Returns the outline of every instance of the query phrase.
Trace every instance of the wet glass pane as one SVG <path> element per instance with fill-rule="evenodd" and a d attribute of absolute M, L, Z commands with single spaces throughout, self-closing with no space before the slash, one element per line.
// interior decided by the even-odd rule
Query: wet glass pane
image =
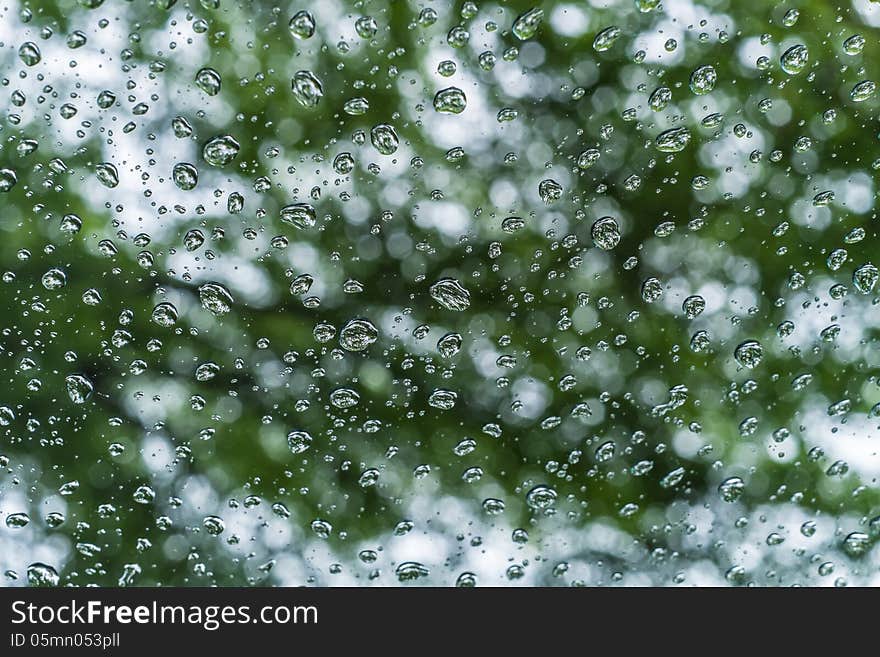
<path fill-rule="evenodd" d="M 880 395 L 877 225 L 879 4 L 871 1 L 760 3 L 699 0 L 262 2 L 238 0 L 4 0 L 0 7 L 0 309 L 0 569 L 3 585 L 834 585 L 878 583 Z"/>

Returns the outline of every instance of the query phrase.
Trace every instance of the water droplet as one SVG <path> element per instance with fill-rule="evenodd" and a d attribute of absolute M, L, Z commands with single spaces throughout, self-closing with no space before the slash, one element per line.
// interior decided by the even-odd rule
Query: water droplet
<path fill-rule="evenodd" d="M 455 356 L 460 350 L 462 346 L 462 336 L 457 333 L 447 333 L 438 340 L 437 344 L 437 348 L 439 352 L 443 357 L 448 358 Z"/>
<path fill-rule="evenodd" d="M 80 217 L 72 213 L 64 215 L 59 225 L 59 229 L 64 233 L 68 235 L 73 235 L 79 232 L 82 227 L 82 221 Z"/>
<path fill-rule="evenodd" d="M 225 286 L 219 283 L 213 282 L 209 282 L 200 286 L 198 290 L 202 307 L 209 311 L 216 316 L 221 316 L 229 313 L 234 302 L 233 297 Z"/>
<path fill-rule="evenodd" d="M 428 577 L 430 573 L 429 569 L 422 564 L 417 562 L 403 562 L 398 565 L 395 571 L 396 576 L 399 582 L 409 582 Z"/>
<path fill-rule="evenodd" d="M 703 297 L 698 295 L 694 295 L 686 298 L 682 304 L 682 309 L 688 319 L 693 319 L 700 315 L 705 310 L 706 303 Z"/>
<path fill-rule="evenodd" d="M 429 289 L 429 293 L 432 299 L 448 310 L 460 312 L 466 310 L 470 305 L 470 292 L 461 285 L 456 279 L 450 278 L 443 278 L 434 283 Z"/>
<path fill-rule="evenodd" d="M 635 0 L 635 3 L 638 10 L 643 13 L 648 13 L 652 11 L 657 8 L 660 4 L 661 0 Z"/>
<path fill-rule="evenodd" d="M 283 222 L 291 225 L 297 228 L 304 229 L 315 226 L 317 219 L 316 209 L 312 205 L 305 203 L 295 203 L 283 207 L 280 213 L 280 217 Z"/>
<path fill-rule="evenodd" d="M 547 509 L 554 505 L 557 499 L 557 491 L 550 487 L 545 485 L 537 485 L 530 490 L 526 497 L 527 505 L 534 510 L 542 510 Z"/>
<path fill-rule="evenodd" d="M 198 171 L 192 164 L 186 163 L 179 163 L 174 165 L 172 175 L 175 185 L 182 190 L 191 190 L 195 188 L 198 182 Z"/>
<path fill-rule="evenodd" d="M 863 102 L 873 97 L 876 91 L 876 85 L 873 81 L 865 80 L 856 84 L 851 91 L 850 97 L 853 102 Z"/>
<path fill-rule="evenodd" d="M 847 555 L 854 558 L 860 557 L 866 553 L 870 547 L 871 543 L 870 537 L 866 534 L 862 532 L 852 532 L 845 537 L 843 544 L 843 548 Z"/>
<path fill-rule="evenodd" d="M 366 114 L 370 107 L 369 101 L 365 98 L 361 97 L 350 98 L 344 105 L 343 110 L 344 112 L 352 116 L 360 116 Z"/>
<path fill-rule="evenodd" d="M 436 94 L 433 101 L 433 105 L 436 111 L 441 113 L 456 114 L 463 112 L 467 104 L 467 100 L 464 92 L 455 86 L 440 90 Z"/>
<path fill-rule="evenodd" d="M 511 216 L 506 218 L 502 221 L 501 228 L 504 232 L 512 234 L 524 228 L 526 224 L 524 218 L 517 216 Z"/>
<path fill-rule="evenodd" d="M 307 11 L 302 10 L 296 13 L 290 20 L 288 25 L 290 33 L 297 39 L 303 40 L 311 38 L 315 34 L 316 25 L 314 17 Z"/>
<path fill-rule="evenodd" d="M 348 409 L 357 406 L 360 400 L 360 396 L 356 391 L 349 388 L 342 387 L 334 390 L 330 393 L 330 403 L 335 407 L 341 409 Z"/>
<path fill-rule="evenodd" d="M 187 120 L 187 119 L 181 116 L 177 116 L 172 119 L 172 130 L 175 136 L 180 139 L 186 138 L 192 135 L 193 131 L 192 125 Z"/>
<path fill-rule="evenodd" d="M 678 467 L 666 474 L 659 482 L 661 487 L 666 489 L 673 488 L 679 484 L 685 478 L 686 470 L 682 467 Z"/>
<path fill-rule="evenodd" d="M 692 92 L 697 95 L 704 95 L 713 91 L 717 82 L 717 74 L 713 66 L 709 65 L 703 65 L 694 70 L 690 76 L 689 85 Z"/>
<path fill-rule="evenodd" d="M 519 15 L 515 20 L 512 27 L 512 33 L 519 39 L 524 41 L 535 36 L 544 18 L 544 11 L 540 8 L 532 8 Z"/>
<path fill-rule="evenodd" d="M 655 89 L 651 94 L 648 101 L 650 107 L 653 111 L 658 112 L 663 110 L 668 106 L 672 99 L 672 92 L 668 87 L 662 86 Z"/>
<path fill-rule="evenodd" d="M 610 26 L 600 31 L 595 37 L 592 45 L 595 51 L 602 52 L 609 50 L 622 35 L 622 30 L 616 26 Z"/>
<path fill-rule="evenodd" d="M 346 350 L 352 352 L 363 351 L 378 340 L 378 329 L 369 320 L 363 319 L 352 319 L 344 325 L 339 334 L 339 344 Z"/>
<path fill-rule="evenodd" d="M 219 516 L 213 515 L 208 515 L 203 520 L 203 526 L 209 535 L 218 536 L 224 532 L 225 528 L 225 522 Z"/>
<path fill-rule="evenodd" d="M 212 139 L 205 144 L 203 150 L 203 157 L 208 164 L 218 167 L 227 165 L 233 161 L 239 153 L 240 147 L 239 143 L 232 137 L 228 135 L 222 135 Z"/>
<path fill-rule="evenodd" d="M 783 71 L 789 75 L 796 75 L 802 72 L 807 66 L 809 59 L 809 54 L 806 46 L 799 44 L 787 49 L 780 57 L 780 64 Z"/>
<path fill-rule="evenodd" d="M 591 237 L 595 246 L 604 250 L 612 250 L 619 244 L 621 237 L 620 229 L 616 221 L 611 217 L 605 217 L 601 218 L 594 223 L 591 228 Z"/>
<path fill-rule="evenodd" d="M 852 279 L 854 285 L 859 292 L 863 294 L 870 294 L 874 289 L 880 277 L 880 272 L 877 267 L 870 263 L 865 263 L 859 267 L 854 271 Z"/>
<path fill-rule="evenodd" d="M 291 282 L 289 290 L 292 295 L 304 295 L 309 291 L 315 279 L 309 274 L 302 274 L 295 277 Z"/>
<path fill-rule="evenodd" d="M 288 447 L 293 454 L 301 454 L 307 451 L 311 446 L 313 442 L 312 436 L 306 431 L 295 430 L 290 432 L 287 436 Z"/>
<path fill-rule="evenodd" d="M 735 348 L 734 355 L 735 359 L 740 365 L 749 369 L 754 369 L 761 363 L 763 356 L 763 347 L 757 340 L 746 340 L 741 343 Z"/>
<path fill-rule="evenodd" d="M 730 503 L 737 501 L 742 495 L 745 489 L 745 482 L 739 477 L 734 476 L 726 479 L 719 485 L 718 490 L 723 500 Z"/>
<path fill-rule="evenodd" d="M 323 539 L 327 539 L 332 533 L 333 529 L 331 524 L 325 520 L 317 519 L 312 522 L 310 526 L 315 535 Z"/>
<path fill-rule="evenodd" d="M 458 65 L 450 59 L 445 59 L 437 65 L 437 72 L 445 78 L 452 77 L 458 69 Z M 435 101 L 436 104 L 436 98 Z"/>
<path fill-rule="evenodd" d="M 442 410 L 452 410 L 455 406 L 459 395 L 454 391 L 440 388 L 433 391 L 428 398 L 428 404 L 433 407 Z"/>
<path fill-rule="evenodd" d="M 12 188 L 18 183 L 17 175 L 14 170 L 6 168 L 0 168 L 0 193 L 6 193 L 12 190 Z"/>
<path fill-rule="evenodd" d="M 26 513 L 20 512 L 18 513 L 14 513 L 7 515 L 5 522 L 6 526 L 11 529 L 18 529 L 23 528 L 30 523 L 30 518 Z"/>
<path fill-rule="evenodd" d="M 456 581 L 455 586 L 461 588 L 472 588 L 477 586 L 477 576 L 471 572 L 467 571 L 460 574 Z"/>
<path fill-rule="evenodd" d="M 109 188 L 114 188 L 118 186 L 119 180 L 117 169 L 112 163 L 104 162 L 96 165 L 96 176 L 103 185 Z"/>
<path fill-rule="evenodd" d="M 397 151 L 399 143 L 398 137 L 393 127 L 387 124 L 379 124 L 372 128 L 370 133 L 372 145 L 383 155 L 390 155 Z"/>
<path fill-rule="evenodd" d="M 337 174 L 342 175 L 346 175 L 352 172 L 355 166 L 355 161 L 351 153 L 347 152 L 342 152 L 335 157 L 333 163 L 333 167 Z"/>
<path fill-rule="evenodd" d="M 139 485 L 132 494 L 132 498 L 136 503 L 146 505 L 151 503 L 155 500 L 156 494 L 154 490 L 149 485 Z"/>
<path fill-rule="evenodd" d="M 641 289 L 641 295 L 643 300 L 647 303 L 653 303 L 659 300 L 663 294 L 663 285 L 656 277 L 650 277 L 643 282 Z"/>
<path fill-rule="evenodd" d="M 41 52 L 39 48 L 35 43 L 28 41 L 21 45 L 18 52 L 19 57 L 24 64 L 28 66 L 33 66 L 37 64 L 41 61 Z"/>
<path fill-rule="evenodd" d="M 824 207 L 830 205 L 834 201 L 835 197 L 835 192 L 832 190 L 826 190 L 816 194 L 813 198 L 812 204 L 816 207 Z"/>
<path fill-rule="evenodd" d="M 854 34 L 846 39 L 843 44 L 844 51 L 847 55 L 856 56 L 862 52 L 866 43 L 866 39 L 860 34 Z"/>
<path fill-rule="evenodd" d="M 53 268 L 42 274 L 41 282 L 44 288 L 51 291 L 59 289 L 65 286 L 67 282 L 66 274 L 61 269 Z"/>
<path fill-rule="evenodd" d="M 657 136 L 655 142 L 657 150 L 668 153 L 674 153 L 682 151 L 689 144 L 691 137 L 691 132 L 685 127 L 679 127 L 664 131 Z"/>
<path fill-rule="evenodd" d="M 458 49 L 464 48 L 470 40 L 470 34 L 466 29 L 459 25 L 458 25 L 451 28 L 447 34 L 447 43 L 450 47 Z"/>
<path fill-rule="evenodd" d="M 71 401 L 76 404 L 83 404 L 91 397 L 94 387 L 90 379 L 83 375 L 79 374 L 74 374 L 66 376 L 65 381 L 67 393 Z"/>
<path fill-rule="evenodd" d="M 311 72 L 306 70 L 301 70 L 296 72 L 291 82 L 291 85 L 294 97 L 303 107 L 311 108 L 317 106 L 323 96 L 323 86 L 319 79 Z"/>
<path fill-rule="evenodd" d="M 116 95 L 112 92 L 108 90 L 103 90 L 98 94 L 97 98 L 97 102 L 98 106 L 102 109 L 108 109 L 113 106 L 116 101 Z"/>
<path fill-rule="evenodd" d="M 556 181 L 552 179 L 544 179 L 539 184 L 538 189 L 539 195 L 544 203 L 549 205 L 561 199 L 563 192 L 563 187 Z"/>
<path fill-rule="evenodd" d="M 13 410 L 7 406 L 2 406 L 0 409 L 0 426 L 9 426 L 15 419 L 15 414 Z"/>
<path fill-rule="evenodd" d="M 167 302 L 163 302 L 156 305 L 153 310 L 151 316 L 152 321 L 158 325 L 167 328 L 174 326 L 178 318 L 178 313 L 177 308 L 171 303 Z"/>
<path fill-rule="evenodd" d="M 784 15 L 782 19 L 782 24 L 786 27 L 793 27 L 797 22 L 799 18 L 800 14 L 799 9 L 793 8 L 787 11 Z"/>
<path fill-rule="evenodd" d="M 200 229 L 190 229 L 184 236 L 183 242 L 185 247 L 188 252 L 193 252 L 200 248 L 204 243 L 205 239 L 204 235 Z"/>
<path fill-rule="evenodd" d="M 221 76 L 217 71 L 211 68 L 202 68 L 196 73 L 195 82 L 198 87 L 209 96 L 215 96 L 220 92 L 221 86 Z"/>
<path fill-rule="evenodd" d="M 375 468 L 368 468 L 362 472 L 358 479 L 358 483 L 361 488 L 368 488 L 374 486 L 378 483 L 380 476 L 380 471 Z"/>
<path fill-rule="evenodd" d="M 60 581 L 60 577 L 57 571 L 52 566 L 39 562 L 33 562 L 27 566 L 27 579 L 29 587 L 57 587 Z"/>

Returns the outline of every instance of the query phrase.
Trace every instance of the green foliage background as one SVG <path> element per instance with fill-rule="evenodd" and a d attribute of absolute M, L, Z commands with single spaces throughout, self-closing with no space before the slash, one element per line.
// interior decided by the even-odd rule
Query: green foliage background
<path fill-rule="evenodd" d="M 449 584 L 477 563 L 479 583 L 832 583 L 816 576 L 815 554 L 831 558 L 852 582 L 870 582 L 874 554 L 839 551 L 845 537 L 856 530 L 874 540 L 869 521 L 878 511 L 870 410 L 876 402 L 876 294 L 858 294 L 850 278 L 877 250 L 874 203 L 877 98 L 853 103 L 851 87 L 876 75 L 878 6 L 808 0 L 780 5 L 672 1 L 645 13 L 634 2 L 540 3 L 545 18 L 535 38 L 520 42 L 509 27 L 533 2 L 479 2 L 474 17 L 462 3 L 378 1 L 356 3 L 180 2 L 173 5 L 108 0 L 95 9 L 61 0 L 3 7 L 4 117 L 0 166 L 16 171 L 18 182 L 2 199 L 2 405 L 16 417 L 0 428 L 0 514 L 29 513 L 27 528 L 0 528 L 8 585 L 25 584 L 27 563 L 53 560 L 64 584 L 143 585 L 397 583 L 394 545 L 421 535 L 412 559 L 430 566 L 427 584 Z M 380 328 L 379 342 L 357 354 L 315 340 L 318 321 L 340 328 L 354 317 L 368 318 Z M 431 299 L 428 286 L 445 275 L 459 279 L 472 294 L 469 310 L 454 314 Z M 213 169 L 200 157 L 203 143 L 219 134 L 233 135 L 242 147 L 233 165 Z M 216 318 L 200 306 L 197 287 L 210 279 L 226 284 L 235 300 L 231 314 Z M 315 109 L 294 100 L 289 81 L 297 70 L 311 70 L 325 93 Z M 469 107 L 459 116 L 439 116 L 431 106 L 435 91 L 454 84 L 466 91 Z M 589 228 L 605 214 L 619 221 L 623 239 L 611 252 L 595 248 Z M 314 203 L 319 223 L 302 231 L 280 221 L 280 208 L 292 202 Z M 680 154 L 658 153 L 653 138 L 678 124 L 690 128 L 691 141 Z M 380 122 L 394 125 L 402 147 L 390 157 L 370 145 L 369 130 Z M 314 275 L 321 305 L 311 309 L 287 290 L 293 275 Z M 789 77 L 779 67 L 779 55 L 795 42 L 810 50 L 807 70 Z M 197 190 L 182 192 L 170 180 L 172 163 L 190 161 L 201 171 Z M 737 365 L 733 349 L 746 338 L 761 341 L 765 357 L 753 371 Z M 699 97 L 687 88 L 692 70 L 708 63 L 718 72 L 715 91 Z M 84 373 L 95 385 L 87 404 L 72 404 L 63 382 L 70 373 Z M 294 40 L 287 23 L 299 9 L 314 13 L 318 32 L 309 40 Z M 688 321 L 680 307 L 686 291 L 713 290 L 706 313 Z M 525 494 L 540 483 L 559 493 L 551 513 L 528 508 Z M 328 394 L 340 385 L 358 390 L 361 403 L 345 412 L 329 405 Z M 192 81 L 205 65 L 222 75 L 221 93 L 209 98 Z M 151 322 L 152 308 L 172 300 L 181 315 L 173 330 Z M 109 190 L 95 181 L 95 165 L 105 160 L 118 167 L 120 186 Z M 462 352 L 444 359 L 435 342 L 451 330 L 464 337 Z M 285 435 L 303 429 L 315 439 L 307 454 L 291 455 Z M 731 505 L 716 490 L 731 475 L 744 478 L 744 494 Z M 458 392 L 454 410 L 434 409 L 426 400 L 438 387 Z M 593 37 L 611 25 L 623 34 L 610 50 L 595 52 Z M 17 56 L 24 40 L 39 44 L 44 61 L 28 68 Z M 641 284 L 652 275 L 665 284 L 662 302 L 644 301 Z M 52 266 L 65 270 L 67 286 L 50 292 L 39 281 Z M 660 113 L 648 108 L 648 95 L 665 84 L 674 100 Z M 548 178 L 565 190 L 558 202 L 543 203 L 537 185 Z M 187 257 L 182 237 L 193 228 L 208 236 L 204 247 Z M 445 35 L 458 24 L 471 34 L 467 47 L 450 50 Z M 798 554 L 801 522 L 819 520 L 820 533 Z M 375 17 L 379 32 L 365 40 L 353 32 L 359 16 Z M 333 171 L 333 158 L 349 150 L 358 164 L 348 176 Z M 194 126 L 192 138 L 174 138 L 170 120 L 180 114 Z M 210 360 L 222 367 L 213 381 L 195 381 L 195 367 Z M 348 116 L 343 103 L 358 95 L 370 101 L 365 115 Z M 82 230 L 70 237 L 58 229 L 67 213 L 82 218 Z M 225 518 L 227 529 L 214 537 L 201 524 L 207 514 Z M 847 55 L 841 44 L 854 33 L 867 38 L 861 54 Z M 696 331 L 708 331 L 711 348 L 696 354 L 689 345 Z M 118 102 L 107 111 L 94 103 L 101 87 L 115 92 Z M 447 80 L 435 72 L 439 59 L 454 59 L 459 71 Z M 310 528 L 316 518 L 333 524 L 331 537 L 319 540 Z M 365 488 L 357 482 L 366 468 L 380 468 L 379 484 Z M 66 521 L 53 529 L 42 520 L 49 509 L 63 508 Z M 837 247 L 848 251 L 844 266 L 830 270 L 826 258 Z M 78 28 L 90 43 L 72 51 L 63 40 Z M 826 188 L 836 192 L 830 207 L 813 207 L 812 198 Z M 682 405 L 662 411 L 674 386 L 685 387 Z M 602 154 L 592 167 L 578 167 L 579 155 L 593 147 Z M 474 453 L 459 457 L 452 448 L 466 437 L 477 441 Z M 231 192 L 246 196 L 242 214 L 226 211 Z M 498 59 L 493 71 L 481 69 L 477 56 L 490 49 Z M 518 233 L 500 230 L 508 215 L 526 219 Z M 25 138 L 40 141 L 35 153 L 20 156 L 16 146 Z M 504 500 L 502 515 L 483 513 L 486 498 Z M 149 505 L 132 499 L 142 484 L 156 491 Z M 628 537 L 603 549 L 595 531 Z M 406 518 L 416 525 L 408 536 L 394 536 L 394 526 Z M 361 549 L 382 549 L 376 564 L 357 559 Z M 827 407 L 849 399 L 849 412 L 829 418 Z M 818 330 L 836 322 L 839 339 L 823 341 Z M 791 540 L 771 549 L 763 539 L 773 531 Z M 660 482 L 678 467 L 686 475 L 672 488 Z M 516 527 L 529 529 L 527 547 L 510 540 Z M 469 467 L 483 468 L 478 484 L 461 481 Z M 361 295 L 341 291 L 347 278 L 363 283 Z M 829 476 L 831 463 L 849 459 L 849 472 Z M 100 291 L 99 306 L 82 303 L 88 288 Z M 510 124 L 495 120 L 503 107 L 518 111 Z M 718 127 L 700 125 L 712 111 L 724 114 Z M 79 108 L 70 121 L 58 115 L 64 102 Z M 759 428 L 743 437 L 740 423 L 751 416 Z M 776 333 L 786 319 L 798 328 L 792 337 Z M 516 357 L 511 369 L 493 365 L 501 354 Z M 616 449 L 608 461 L 596 454 L 610 440 Z M 676 225 L 670 237 L 656 236 L 662 221 Z M 803 373 L 813 381 L 801 391 L 791 385 Z M 78 481 L 74 494 L 58 497 L 61 485 Z M 847 285 L 848 296 L 829 296 L 833 284 Z M 426 8 L 437 10 L 436 23 L 418 19 Z M 204 397 L 205 410 L 192 410 L 191 395 Z M 431 327 L 426 338 L 412 337 L 417 324 Z M 28 98 L 20 108 L 11 101 L 16 88 Z M 455 145 L 465 149 L 460 161 L 446 155 Z M 563 391 L 559 381 L 571 373 L 577 382 Z M 781 443 L 771 437 L 781 427 L 791 432 Z M 585 402 L 593 415 L 571 416 Z M 575 37 L 563 28 L 586 21 Z M 865 238 L 846 243 L 856 227 Z"/>

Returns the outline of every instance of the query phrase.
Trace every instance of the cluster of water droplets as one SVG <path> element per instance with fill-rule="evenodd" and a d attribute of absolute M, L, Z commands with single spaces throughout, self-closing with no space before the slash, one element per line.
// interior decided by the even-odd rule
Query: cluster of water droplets
<path fill-rule="evenodd" d="M 230 0 L 120 4 L 82 0 L 41 11 L 25 3 L 10 5 L 0 175 L 7 225 L 0 257 L 6 315 L 2 336 L 5 391 L 0 396 L 0 561 L 9 583 L 48 587 L 65 584 L 534 583 L 868 583 L 876 569 L 880 527 L 870 455 L 880 413 L 880 379 L 875 371 L 878 280 L 874 197 L 880 154 L 870 128 L 878 111 L 869 11 L 840 9 L 835 22 L 810 7 L 742 7 L 636 0 L 604 8 L 554 2 L 521 10 L 474 1 L 416 8 L 405 3 L 280 7 Z"/>

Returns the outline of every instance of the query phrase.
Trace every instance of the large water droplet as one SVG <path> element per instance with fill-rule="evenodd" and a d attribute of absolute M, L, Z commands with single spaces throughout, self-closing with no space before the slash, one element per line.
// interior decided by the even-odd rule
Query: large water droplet
<path fill-rule="evenodd" d="M 109 188 L 114 188 L 118 186 L 119 180 L 117 169 L 112 163 L 104 162 L 96 165 L 96 176 L 103 185 Z"/>
<path fill-rule="evenodd" d="M 430 576 L 430 570 L 422 564 L 417 562 L 403 562 L 398 565 L 395 571 L 398 581 L 403 582 L 415 581 L 416 580 Z"/>
<path fill-rule="evenodd" d="M 441 113 L 460 114 L 466 108 L 467 102 L 465 94 L 462 90 L 456 87 L 451 87 L 441 90 L 436 93 L 433 101 L 433 105 L 436 111 Z"/>
<path fill-rule="evenodd" d="M 387 124 L 379 124 L 372 128 L 370 133 L 372 145 L 383 155 L 392 155 L 398 148 L 399 140 L 393 127 Z"/>
<path fill-rule="evenodd" d="M 3 168 L 0 171 L 0 193 L 5 193 L 11 191 L 13 187 L 18 183 L 17 175 L 13 169 Z"/>
<path fill-rule="evenodd" d="M 544 18 L 544 11 L 540 8 L 532 8 L 521 14 L 515 19 L 511 31 L 519 40 L 526 40 L 535 36 Z"/>
<path fill-rule="evenodd" d="M 215 96 L 220 92 L 222 83 L 220 74 L 215 69 L 205 67 L 199 70 L 196 75 L 195 80 L 196 85 L 209 96 Z"/>
<path fill-rule="evenodd" d="M 54 587 L 58 586 L 60 579 L 58 572 L 52 566 L 39 562 L 33 562 L 27 566 L 27 577 L 28 585 L 32 587 Z"/>
<path fill-rule="evenodd" d="M 312 436 L 306 431 L 295 430 L 290 432 L 287 436 L 288 447 L 293 454 L 301 454 L 307 451 L 311 446 L 313 442 Z"/>
<path fill-rule="evenodd" d="M 855 270 L 852 277 L 853 283 L 858 291 L 863 294 L 870 294 L 874 289 L 880 277 L 880 272 L 877 267 L 870 263 L 865 263 Z"/>
<path fill-rule="evenodd" d="M 433 407 L 442 410 L 452 410 L 455 406 L 459 395 L 454 391 L 440 388 L 433 391 L 428 398 L 428 404 Z"/>
<path fill-rule="evenodd" d="M 557 493 L 555 489 L 545 485 L 537 485 L 528 492 L 526 498 L 527 505 L 534 510 L 543 510 L 549 508 L 554 505 L 557 499 Z"/>
<path fill-rule="evenodd" d="M 745 489 L 745 482 L 739 477 L 734 476 L 726 479 L 719 485 L 718 490 L 722 499 L 726 502 L 735 502 L 741 497 Z"/>
<path fill-rule="evenodd" d="M 37 64 L 41 61 L 41 52 L 39 48 L 35 43 L 29 41 L 22 44 L 19 49 L 18 53 L 21 60 L 23 62 L 28 66 L 33 66 Z"/>
<path fill-rule="evenodd" d="M 67 277 L 63 270 L 56 268 L 52 268 L 43 274 L 41 281 L 44 288 L 48 290 L 54 290 L 59 289 L 65 286 L 67 282 Z"/>
<path fill-rule="evenodd" d="M 167 302 L 163 302 L 156 305 L 153 310 L 151 316 L 152 321 L 158 325 L 167 328 L 174 326 L 178 318 L 178 313 L 177 308 L 171 303 Z"/>
<path fill-rule="evenodd" d="M 209 140 L 205 145 L 203 149 L 203 157 L 208 164 L 219 167 L 231 163 L 238 155 L 240 148 L 239 144 L 231 135 L 222 135 Z"/>
<path fill-rule="evenodd" d="M 598 52 L 603 52 L 609 50 L 616 42 L 622 34 L 622 30 L 616 26 L 610 26 L 600 31 L 595 37 L 593 43 L 594 50 Z"/>
<path fill-rule="evenodd" d="M 81 374 L 68 375 L 65 379 L 66 389 L 71 401 L 76 404 L 83 404 L 91 397 L 94 387 L 90 379 Z"/>
<path fill-rule="evenodd" d="M 863 102 L 873 97 L 876 91 L 876 85 L 873 81 L 865 80 L 856 84 L 851 91 L 850 97 L 853 102 Z"/>
<path fill-rule="evenodd" d="M 317 217 L 315 208 L 311 205 L 306 203 L 295 203 L 283 207 L 280 213 L 280 217 L 282 221 L 297 228 L 304 229 L 313 227 L 316 223 Z"/>
<path fill-rule="evenodd" d="M 314 17 L 307 11 L 303 10 L 296 13 L 290 20 L 288 26 L 290 33 L 297 39 L 303 40 L 311 38 L 315 34 L 316 25 Z"/>
<path fill-rule="evenodd" d="M 186 163 L 178 163 L 173 166 L 172 175 L 175 185 L 182 190 L 191 190 L 195 188 L 198 182 L 198 170 L 192 164 Z"/>
<path fill-rule="evenodd" d="M 717 74 L 713 66 L 709 65 L 703 65 L 694 70 L 690 76 L 689 85 L 692 92 L 697 95 L 704 95 L 713 91 L 717 82 Z"/>
<path fill-rule="evenodd" d="M 783 71 L 790 75 L 796 75 L 802 72 L 807 66 L 809 59 L 808 49 L 804 45 L 798 44 L 787 49 L 780 57 L 780 64 Z"/>
<path fill-rule="evenodd" d="M 761 362 L 763 358 L 763 348 L 759 341 L 753 340 L 746 340 L 739 344 L 734 351 L 734 356 L 737 362 L 744 367 L 751 369 L 756 368 Z"/>
<path fill-rule="evenodd" d="M 650 108 L 654 111 L 661 111 L 666 108 L 672 99 L 672 92 L 668 87 L 662 86 L 655 89 L 651 94 L 648 101 Z"/>
<path fill-rule="evenodd" d="M 355 352 L 364 350 L 377 341 L 378 337 L 378 329 L 369 320 L 363 319 L 352 319 L 344 325 L 339 334 L 339 343 L 345 350 Z"/>
<path fill-rule="evenodd" d="M 679 127 L 664 131 L 657 136 L 655 142 L 656 147 L 659 151 L 669 153 L 681 152 L 689 144 L 691 137 L 691 132 L 685 127 Z"/>
<path fill-rule="evenodd" d="M 460 312 L 466 310 L 470 305 L 470 293 L 460 282 L 453 278 L 443 278 L 434 283 L 429 289 L 429 293 L 432 299 L 433 299 L 446 309 Z"/>
<path fill-rule="evenodd" d="M 317 106 L 320 101 L 323 97 L 323 86 L 319 79 L 311 72 L 306 70 L 301 70 L 296 72 L 291 82 L 292 89 L 294 97 L 303 107 L 311 108 Z"/>
<path fill-rule="evenodd" d="M 591 228 L 591 237 L 595 246 L 605 250 L 612 250 L 619 244 L 621 237 L 620 229 L 616 221 L 611 217 L 602 217 L 593 224 Z"/>
<path fill-rule="evenodd" d="M 233 297 L 226 287 L 219 283 L 213 282 L 202 284 L 198 289 L 201 303 L 202 306 L 216 316 L 221 316 L 229 313 L 234 302 Z"/>

